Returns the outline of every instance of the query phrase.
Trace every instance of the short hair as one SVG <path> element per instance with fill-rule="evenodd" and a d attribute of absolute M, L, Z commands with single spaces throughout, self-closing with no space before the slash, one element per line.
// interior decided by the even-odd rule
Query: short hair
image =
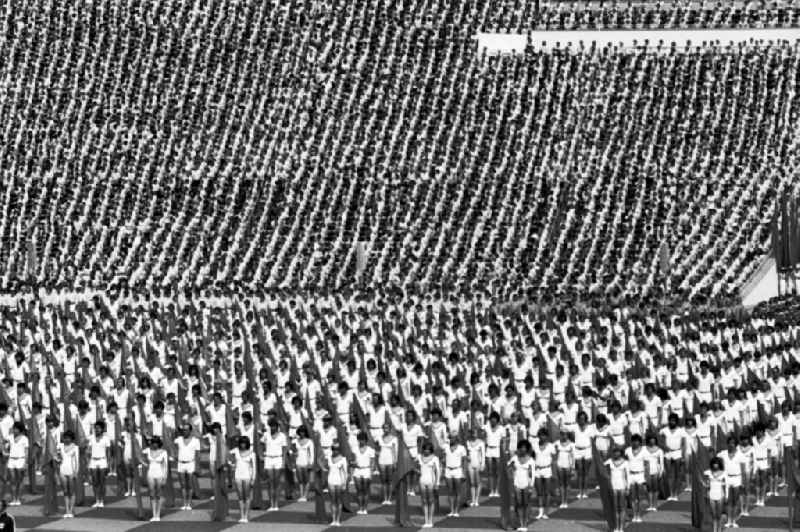
<path fill-rule="evenodd" d="M 521 439 L 517 444 L 517 450 L 523 450 L 527 452 L 527 453 L 531 453 L 532 449 L 532 447 L 531 442 L 526 439 Z"/>

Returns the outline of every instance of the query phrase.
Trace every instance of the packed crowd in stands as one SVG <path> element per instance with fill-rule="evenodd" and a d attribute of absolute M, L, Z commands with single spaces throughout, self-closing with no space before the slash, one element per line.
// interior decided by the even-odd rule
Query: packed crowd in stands
<path fill-rule="evenodd" d="M 746 312 L 730 304 L 770 250 L 770 224 L 779 194 L 799 188 L 798 43 L 681 46 L 661 52 L 578 46 L 506 57 L 485 57 L 472 39 L 476 31 L 548 28 L 797 27 L 798 3 L 542 2 L 544 10 L 532 15 L 529 2 L 378 0 L 256 2 L 211 0 L 207 2 L 31 3 L 7 8 L 0 30 L 0 116 L 4 116 L 0 163 L 0 494 L 20 505 L 25 485 L 37 490 L 43 472 L 47 513 L 55 512 L 56 476 L 67 519 L 87 500 L 101 509 L 112 484 L 120 497 L 150 497 L 152 520 L 160 520 L 162 503 L 190 510 L 196 498 L 214 496 L 215 518 L 225 518 L 226 486 L 235 485 L 241 521 L 254 505 L 274 510 L 287 499 L 329 501 L 332 524 L 340 524 L 343 507 L 365 514 L 377 498 L 402 510 L 407 493 L 420 493 L 427 528 L 440 513 L 438 492 L 448 493 L 450 515 L 498 496 L 516 509 L 516 525 L 525 528 L 535 507 L 540 518 L 601 486 L 616 530 L 687 488 L 708 494 L 716 530 L 793 485 L 800 399 L 800 301 L 790 296 Z M 197 477 L 212 478 L 213 494 L 201 489 Z"/>
<path fill-rule="evenodd" d="M 483 9 L 481 31 L 525 33 L 538 30 L 592 30 L 615 29 L 643 30 L 668 29 L 793 28 L 800 27 L 800 4 L 797 0 L 759 1 L 682 0 L 670 1 L 638 0 L 569 0 L 555 1 L 495 0 L 482 3 Z"/>
<path fill-rule="evenodd" d="M 533 52 L 517 57 L 485 58 L 476 48 L 472 33 L 483 23 L 487 2 L 353 2 L 290 2 L 275 9 L 258 2 L 158 3 L 22 6 L 2 19 L 0 111 L 6 119 L 0 161 L 4 189 L 0 193 L 0 287 L 17 292 L 20 279 L 61 290 L 127 285 L 134 289 L 251 286 L 336 289 L 350 282 L 435 285 L 467 281 L 495 285 L 496 293 L 543 289 L 555 293 L 643 297 L 665 291 L 693 301 L 736 294 L 769 249 L 768 225 L 779 193 L 798 186 L 798 45 L 779 43 L 682 49 L 666 54 L 573 46 L 573 53 Z M 366 264 L 359 270 L 357 242 L 365 243 Z"/>

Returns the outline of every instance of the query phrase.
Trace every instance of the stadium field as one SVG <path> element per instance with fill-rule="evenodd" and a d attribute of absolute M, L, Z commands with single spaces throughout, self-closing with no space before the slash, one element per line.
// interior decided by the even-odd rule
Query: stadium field
<path fill-rule="evenodd" d="M 49 517 L 42 516 L 41 496 L 30 495 L 25 498 L 22 506 L 8 508 L 16 521 L 18 530 L 103 532 L 112 531 L 216 532 L 224 530 L 234 532 L 256 532 L 274 524 L 282 532 L 362 531 L 377 532 L 412 531 L 422 527 L 422 516 L 418 497 L 410 497 L 412 517 L 415 527 L 401 528 L 393 525 L 394 507 L 371 504 L 369 515 L 344 514 L 341 528 L 314 522 L 313 502 L 284 502 L 276 513 L 254 510 L 249 523 L 238 523 L 235 497 L 230 501 L 231 513 L 226 521 L 212 522 L 212 502 L 205 498 L 197 502 L 191 511 L 164 509 L 161 522 L 153 523 L 148 521 L 148 500 L 144 498 L 145 520 L 136 519 L 135 498 L 108 497 L 105 508 L 91 508 L 91 490 L 87 488 L 87 504 L 76 509 L 76 518 L 63 520 L 60 515 Z M 567 509 L 551 508 L 548 519 L 533 521 L 528 530 L 534 531 L 571 532 L 585 532 L 606 530 L 598 494 L 594 491 L 588 499 L 571 501 Z M 480 507 L 462 509 L 459 518 L 445 517 L 448 510 L 446 496 L 441 496 L 441 513 L 435 520 L 435 530 L 474 532 L 488 530 L 500 530 L 498 499 L 484 499 Z M 645 514 L 643 523 L 628 524 L 625 529 L 634 532 L 688 532 L 694 530 L 691 526 L 690 493 L 684 492 L 677 502 L 662 502 L 657 512 Z M 767 532 L 788 530 L 786 496 L 767 499 L 765 507 L 753 508 L 750 516 L 739 518 L 740 532 Z M 204 493 L 208 493 L 208 483 L 201 483 Z"/>

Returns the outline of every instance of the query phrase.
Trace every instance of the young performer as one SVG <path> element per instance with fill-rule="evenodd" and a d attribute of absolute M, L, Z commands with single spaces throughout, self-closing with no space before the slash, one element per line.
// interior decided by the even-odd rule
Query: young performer
<path fill-rule="evenodd" d="M 161 437 L 155 436 L 151 438 L 149 447 L 143 451 L 144 458 L 147 465 L 147 480 L 152 512 L 151 521 L 160 521 L 161 508 L 163 503 L 162 496 L 162 490 L 167 477 L 168 465 L 169 458 L 167 452 L 163 448 Z"/>
<path fill-rule="evenodd" d="M 777 450 L 774 440 L 766 434 L 764 425 L 760 424 L 756 424 L 756 437 L 753 443 L 753 452 L 754 466 L 756 478 L 756 499 L 755 506 L 762 507 L 765 505 L 765 501 L 770 484 L 772 481 L 770 473 L 772 464 Z"/>
<path fill-rule="evenodd" d="M 737 441 L 735 437 L 731 436 L 727 438 L 727 449 L 720 452 L 718 456 L 722 461 L 724 466 L 727 479 L 726 485 L 728 490 L 725 498 L 727 502 L 727 521 L 726 528 L 732 528 L 736 527 L 735 519 L 734 517 L 737 503 L 742 491 L 742 481 L 745 466 L 737 447 Z"/>
<path fill-rule="evenodd" d="M 642 446 L 642 439 L 639 434 L 631 435 L 631 446 L 625 451 L 625 456 L 628 462 L 629 468 L 629 485 L 631 502 L 633 509 L 632 523 L 642 522 L 641 513 L 641 497 L 646 488 L 645 473 L 647 452 Z"/>
<path fill-rule="evenodd" d="M 466 448 L 461 444 L 457 434 L 453 434 L 450 438 L 449 444 L 444 448 L 445 462 L 445 479 L 448 487 L 450 508 L 450 512 L 447 517 L 458 517 L 459 501 L 459 496 L 464 479 L 467 459 L 468 454 Z"/>
<path fill-rule="evenodd" d="M 536 466 L 535 461 L 532 455 L 532 448 L 530 442 L 526 440 L 521 440 L 517 446 L 516 453 L 509 461 L 507 466 L 513 478 L 515 493 L 515 511 L 520 524 L 517 530 L 521 532 L 526 531 L 528 527 L 529 509 L 529 497 L 530 491 L 534 484 Z"/>
<path fill-rule="evenodd" d="M 424 436 L 424 431 L 418 420 L 416 412 L 412 410 L 408 410 L 405 415 L 406 421 L 402 428 L 402 437 L 408 449 L 410 457 L 415 460 L 419 460 L 419 446 L 420 442 Z M 418 483 L 418 476 L 417 472 L 413 471 L 408 475 L 409 493 L 410 497 L 414 495 L 413 486 Z"/>
<path fill-rule="evenodd" d="M 105 422 L 99 421 L 94 424 L 94 432 L 90 438 L 88 443 L 89 451 L 89 470 L 96 501 L 92 507 L 99 508 L 104 507 L 105 487 L 106 473 L 107 475 L 111 446 L 111 442 L 105 434 Z"/>
<path fill-rule="evenodd" d="M 135 482 L 136 466 L 134 466 L 133 445 L 133 439 L 139 435 L 133 431 L 133 426 L 132 417 L 126 417 L 123 423 L 123 429 L 118 442 L 122 462 L 123 478 L 118 479 L 118 482 L 125 482 L 125 489 L 124 497 L 135 496 Z"/>
<path fill-rule="evenodd" d="M 357 512 L 360 515 L 367 515 L 367 508 L 369 500 L 370 488 L 372 473 L 375 466 L 375 450 L 368 445 L 368 437 L 366 432 L 360 431 L 357 436 L 357 445 L 353 450 L 355 461 L 355 468 L 353 474 L 359 508 Z"/>
<path fill-rule="evenodd" d="M 180 481 L 183 503 L 181 510 L 191 510 L 191 503 L 194 493 L 194 478 L 198 469 L 199 452 L 201 448 L 200 441 L 192 433 L 191 425 L 187 424 L 181 427 L 181 434 L 175 441 L 177 449 L 177 471 Z"/>
<path fill-rule="evenodd" d="M 256 470 L 256 461 L 254 452 L 250 449 L 250 439 L 246 436 L 240 436 L 237 443 L 237 447 L 231 451 L 231 465 L 234 469 L 234 478 L 240 510 L 240 523 L 247 523 L 249 519 L 249 513 L 252 500 L 252 484 L 255 480 Z"/>
<path fill-rule="evenodd" d="M 712 532 L 722 532 L 723 528 L 721 518 L 724 508 L 725 497 L 727 490 L 727 477 L 722 460 L 718 457 L 713 457 L 710 461 L 709 470 L 705 471 L 705 484 L 708 489 L 709 502 L 712 520 Z"/>
<path fill-rule="evenodd" d="M 25 427 L 23 423 L 19 422 L 14 422 L 12 429 L 12 435 L 9 444 L 9 450 L 7 466 L 9 472 L 12 480 L 11 492 L 12 496 L 12 501 L 8 504 L 11 506 L 17 506 L 21 505 L 20 490 L 27 466 L 29 446 L 29 441 L 25 433 Z"/>
<path fill-rule="evenodd" d="M 80 450 L 74 442 L 74 435 L 72 431 L 67 430 L 62 434 L 63 442 L 58 443 L 56 460 L 59 465 L 59 476 L 64 496 L 65 506 L 64 518 L 74 518 L 75 495 L 77 476 L 79 465 L 79 456 Z"/>
<path fill-rule="evenodd" d="M 331 448 L 331 456 L 328 462 L 328 476 L 327 481 L 331 499 L 331 507 L 332 521 L 329 526 L 341 526 L 342 501 L 342 497 L 347 485 L 349 475 L 347 461 L 345 457 L 341 455 L 339 445 L 335 443 Z"/>
<path fill-rule="evenodd" d="M 741 516 L 749 516 L 749 500 L 750 492 L 753 486 L 753 479 L 755 468 L 754 448 L 750 436 L 745 433 L 740 439 L 740 443 L 738 451 L 743 468 L 741 496 Z"/>
<path fill-rule="evenodd" d="M 667 481 L 670 492 L 668 500 L 677 502 L 680 489 L 680 475 L 683 464 L 683 458 L 686 448 L 686 434 L 683 428 L 678 426 L 679 418 L 677 414 L 671 413 L 668 417 L 668 426 L 662 429 L 660 433 L 664 442 L 666 465 Z"/>
<path fill-rule="evenodd" d="M 267 486 L 270 505 L 268 511 L 273 512 L 279 510 L 278 501 L 278 493 L 280 481 L 280 476 L 286 463 L 287 446 L 288 444 L 286 436 L 279 428 L 278 422 L 274 419 L 270 419 L 268 423 L 268 430 L 262 437 L 262 441 L 264 445 L 264 468 L 267 479 Z"/>
<path fill-rule="evenodd" d="M 582 411 L 577 415 L 577 425 L 575 431 L 574 440 L 575 450 L 574 454 L 577 474 L 578 494 L 577 499 L 584 499 L 588 497 L 587 492 L 587 475 L 592 456 L 591 442 L 595 434 L 595 426 L 588 423 L 588 417 L 586 413 Z"/>
<path fill-rule="evenodd" d="M 392 490 L 392 481 L 398 454 L 398 440 L 394 433 L 390 424 L 386 422 L 383 428 L 383 434 L 379 440 L 379 450 L 378 463 L 382 486 L 383 505 L 387 505 L 391 504 Z"/>
<path fill-rule="evenodd" d="M 441 474 L 441 466 L 438 458 L 434 453 L 434 449 L 432 443 L 426 441 L 422 446 L 422 453 L 419 458 L 420 474 L 420 478 L 419 482 L 425 523 L 423 524 L 422 528 L 433 528 L 433 517 L 435 505 L 434 494 L 440 482 Z"/>
<path fill-rule="evenodd" d="M 605 464 L 608 468 L 614 499 L 614 507 L 617 518 L 616 524 L 617 528 L 614 532 L 623 532 L 625 523 L 627 490 L 629 482 L 629 471 L 628 464 L 623 455 L 621 448 L 614 446 L 611 452 L 611 458 L 606 460 Z"/>
<path fill-rule="evenodd" d="M 484 441 L 480 438 L 478 429 L 473 429 L 467 442 L 467 450 L 469 455 L 468 470 L 471 495 L 470 506 L 475 507 L 479 506 L 479 500 L 481 489 L 481 473 L 484 471 L 486 462 L 486 450 Z"/>
<path fill-rule="evenodd" d="M 538 434 L 538 447 L 534 450 L 535 460 L 535 485 L 538 498 L 539 510 L 537 519 L 547 519 L 548 499 L 553 472 L 553 465 L 556 454 L 556 447 L 548 441 L 549 434 L 547 428 L 541 428 Z"/>
<path fill-rule="evenodd" d="M 297 439 L 295 443 L 296 453 L 295 465 L 297 478 L 299 489 L 299 495 L 298 502 L 306 502 L 310 487 L 310 469 L 313 465 L 315 453 L 314 442 L 310 437 L 305 426 L 300 426 L 297 430 Z"/>
<path fill-rule="evenodd" d="M 783 468 L 783 453 L 782 436 L 778 421 L 775 417 L 769 420 L 769 427 L 766 432 L 766 436 L 772 440 L 773 450 L 770 461 L 770 481 L 767 490 L 766 496 L 779 496 L 778 488 L 781 477 L 781 472 Z"/>
<path fill-rule="evenodd" d="M 646 480 L 649 504 L 646 512 L 657 512 L 656 505 L 658 496 L 660 479 L 664 473 L 664 451 L 658 446 L 658 442 L 656 436 L 651 434 L 647 438 L 647 445 L 645 458 L 646 464 Z"/>
<path fill-rule="evenodd" d="M 561 499 L 560 508 L 568 508 L 568 495 L 569 481 L 572 475 L 575 463 L 575 444 L 569 438 L 567 431 L 561 431 L 559 441 L 555 443 L 556 453 L 556 465 L 558 473 L 559 490 Z"/>

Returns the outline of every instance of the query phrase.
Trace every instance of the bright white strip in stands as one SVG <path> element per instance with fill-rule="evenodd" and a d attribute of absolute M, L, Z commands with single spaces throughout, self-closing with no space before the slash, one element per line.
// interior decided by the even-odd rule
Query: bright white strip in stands
<path fill-rule="evenodd" d="M 529 34 L 507 33 L 477 33 L 476 38 L 480 49 L 485 48 L 489 54 L 510 54 L 523 52 L 528 41 L 536 49 L 553 49 L 557 47 L 563 48 L 570 44 L 570 48 L 579 49 L 581 43 L 588 48 L 594 42 L 596 47 L 615 45 L 622 47 L 660 46 L 668 48 L 674 43 L 678 47 L 707 45 L 726 46 L 730 44 L 751 43 L 769 44 L 769 42 L 788 41 L 797 43 L 800 39 L 800 29 L 795 28 L 781 29 L 747 29 L 674 30 L 592 30 L 570 31 L 536 31 Z"/>

